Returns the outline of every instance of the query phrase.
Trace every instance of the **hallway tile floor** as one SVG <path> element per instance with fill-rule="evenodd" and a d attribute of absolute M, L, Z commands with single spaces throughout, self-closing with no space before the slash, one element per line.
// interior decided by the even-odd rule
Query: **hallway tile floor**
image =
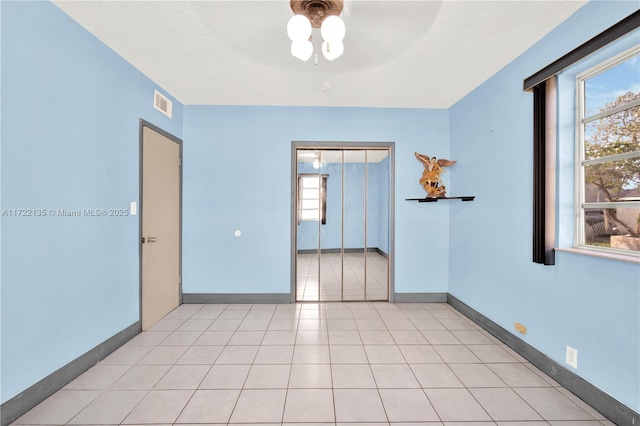
<path fill-rule="evenodd" d="M 291 424 L 349 424 L 353 426 L 414 425 L 588 426 L 613 425 L 601 415 L 447 304 L 342 303 L 273 305 L 181 305 L 149 330 L 140 334 L 16 421 L 17 425 L 116 425 Z"/>

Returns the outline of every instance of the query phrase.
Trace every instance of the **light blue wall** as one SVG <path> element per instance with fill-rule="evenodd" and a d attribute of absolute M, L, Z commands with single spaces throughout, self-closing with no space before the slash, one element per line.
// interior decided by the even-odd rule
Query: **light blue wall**
<path fill-rule="evenodd" d="M 380 209 L 380 191 L 379 187 L 380 183 L 380 179 L 378 175 L 381 171 L 378 163 L 369 163 L 367 166 L 367 180 L 366 217 L 366 224 L 367 228 L 366 233 L 366 245 L 370 248 L 375 248 L 377 247 L 386 252 L 388 252 L 387 247 L 379 247 L 379 218 L 381 214 Z"/>
<path fill-rule="evenodd" d="M 389 214 L 389 201 L 390 181 L 388 177 L 390 176 L 390 157 L 388 156 L 376 165 L 377 169 L 378 185 L 378 227 L 377 231 L 378 237 L 378 247 L 385 252 L 388 253 L 389 247 L 389 227 L 391 224 Z"/>
<path fill-rule="evenodd" d="M 451 173 L 452 184 L 463 193 L 478 195 L 474 203 L 452 205 L 450 213 L 450 293 L 508 330 L 518 321 L 527 326 L 527 335 L 520 337 L 556 361 L 564 365 L 566 345 L 578 348 L 578 367 L 576 373 L 634 410 L 640 411 L 640 265 L 565 253 L 556 253 L 556 266 L 543 266 L 532 263 L 531 225 L 532 219 L 532 95 L 522 91 L 522 81 L 527 77 L 638 9 L 638 2 L 596 2 L 588 4 L 533 47 L 456 104 L 450 110 L 451 157 L 458 161 L 456 173 Z M 560 173 L 559 192 L 563 203 L 570 202 L 566 194 L 573 184 L 565 172 Z M 566 234 L 569 223 L 563 221 L 559 233 Z M 559 150 L 574 150 L 565 146 Z"/>
<path fill-rule="evenodd" d="M 139 119 L 143 118 L 180 137 L 182 132 L 182 107 L 174 100 L 172 121 L 153 108 L 153 91 L 157 86 L 51 3 L 1 1 L 1 122 L 1 178 L 1 209 L 38 209 L 129 208 L 130 201 L 139 201 Z M 2 217 L 1 300 L 1 402 L 6 401 L 110 337 L 139 320 L 138 217 L 50 217 Z"/>
<path fill-rule="evenodd" d="M 344 237 L 344 248 L 360 248 L 364 247 L 365 238 L 364 229 L 365 201 L 364 174 L 364 164 L 352 163 L 346 163 L 344 166 L 344 221 L 343 225 L 345 230 Z M 321 233 L 321 240 L 324 238 Z"/>
<path fill-rule="evenodd" d="M 380 236 L 381 231 L 388 234 L 388 225 L 379 224 L 379 216 L 388 220 L 388 202 L 389 170 L 379 163 L 367 163 L 367 238 L 366 243 L 368 248 L 378 248 L 388 254 L 388 235 Z M 298 172 L 302 174 L 318 174 L 327 175 L 326 223 L 320 226 L 321 237 L 320 241 L 322 249 L 339 249 L 342 245 L 342 168 L 340 163 L 323 164 L 322 168 L 318 170 L 314 169 L 310 162 L 302 163 L 298 164 Z M 344 248 L 363 248 L 365 243 L 364 236 L 364 194 L 365 170 L 364 163 L 346 163 L 344 172 L 347 176 L 344 188 L 345 207 L 344 214 Z M 298 250 L 318 249 L 318 223 L 314 221 L 302 221 L 297 225 Z M 387 209 L 383 213 L 380 209 Z"/>
<path fill-rule="evenodd" d="M 392 141 L 396 143 L 395 209 L 396 215 L 396 292 L 446 292 L 448 279 L 448 204 L 442 203 L 427 206 L 403 199 L 421 197 L 425 194 L 418 182 L 424 167 L 414 158 L 414 150 L 444 157 L 448 156 L 448 111 L 441 110 L 363 108 L 186 106 L 185 111 L 184 130 L 183 255 L 183 292 L 191 293 L 289 293 L 291 284 L 290 269 L 290 252 L 292 209 L 291 184 L 291 141 L 361 141 L 365 142 Z M 429 268 L 431 278 L 425 281 L 424 268 Z M 236 229 L 242 230 L 242 237 L 233 236 Z M 326 127 L 317 123 L 330 123 Z"/>

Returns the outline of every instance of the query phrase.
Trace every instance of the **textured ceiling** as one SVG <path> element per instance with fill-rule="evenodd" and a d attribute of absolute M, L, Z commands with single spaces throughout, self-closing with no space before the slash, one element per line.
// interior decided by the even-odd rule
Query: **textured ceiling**
<path fill-rule="evenodd" d="M 317 150 L 309 149 L 311 150 L 298 150 L 298 161 L 304 163 L 312 163 L 319 160 L 322 164 L 331 163 L 365 163 L 365 152 L 359 149 L 349 150 L 333 150 L 329 149 Z M 378 163 L 384 159 L 389 155 L 389 151 L 385 149 L 378 150 L 366 150 L 366 163 Z"/>
<path fill-rule="evenodd" d="M 462 1 L 346 0 L 342 15 L 347 27 L 344 55 L 331 63 L 320 54 L 316 66 L 314 59 L 303 62 L 291 56 L 285 24 L 292 15 L 288 0 L 138 1 L 67 1 L 53 0 L 55 4 L 155 82 L 184 104 L 231 105 L 342 106 L 447 108 L 511 61 L 582 6 L 586 1 L 526 1 L 514 0 L 492 1 Z M 319 51 L 320 30 L 313 30 L 314 50 Z"/>

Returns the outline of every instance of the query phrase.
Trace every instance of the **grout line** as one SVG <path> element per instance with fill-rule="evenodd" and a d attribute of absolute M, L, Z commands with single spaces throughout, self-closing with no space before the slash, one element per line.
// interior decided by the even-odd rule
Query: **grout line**
<path fill-rule="evenodd" d="M 378 396 L 387 419 L 386 423 L 389 424 L 391 421 L 381 394 L 381 390 L 394 389 L 415 389 L 406 387 L 384 388 L 380 388 L 375 374 L 373 368 L 369 354 L 366 350 L 366 346 L 392 347 L 399 351 L 405 363 L 394 363 L 394 365 L 405 365 L 408 367 L 423 393 L 431 405 L 441 422 L 443 421 L 428 396 L 426 390 L 431 389 L 452 389 L 454 388 L 424 388 L 418 379 L 407 358 L 400 348 L 397 337 L 391 332 L 397 330 L 390 330 L 388 325 L 385 319 L 393 321 L 398 320 L 404 320 L 408 319 L 413 323 L 412 318 L 408 317 L 406 310 L 399 305 L 400 312 L 402 312 L 402 316 L 394 314 L 389 317 L 381 316 L 382 309 L 383 305 L 371 304 L 372 308 L 359 309 L 364 305 L 360 304 L 351 304 L 345 303 L 346 311 L 349 312 L 350 318 L 343 318 L 344 314 L 340 314 L 339 317 L 333 319 L 351 319 L 356 325 L 356 330 L 329 330 L 328 321 L 331 317 L 324 303 L 318 303 L 318 307 L 312 307 L 310 311 L 314 309 L 321 313 L 320 318 L 303 318 L 310 321 L 314 320 L 318 322 L 327 322 L 327 330 L 299 330 L 303 314 L 302 304 L 298 304 L 291 310 L 295 324 L 295 330 L 285 330 L 295 332 L 293 344 L 293 350 L 289 364 L 288 363 L 289 371 L 285 392 L 285 397 L 282 409 L 281 423 L 284 423 L 288 396 L 288 392 L 290 388 L 293 367 L 296 348 L 308 346 L 314 346 L 320 348 L 325 348 L 328 352 L 328 362 L 330 377 L 329 377 L 332 395 L 334 422 L 324 422 L 331 424 L 338 424 L 335 387 L 332 365 L 346 365 L 333 363 L 331 348 L 333 346 L 352 346 L 361 347 L 364 352 L 369 371 L 373 379 L 374 384 Z M 264 330 L 239 330 L 239 327 L 253 309 L 253 307 L 246 312 L 237 327 L 233 330 L 211 330 L 214 331 L 231 331 L 231 336 L 224 345 L 204 345 L 205 346 L 222 346 L 222 350 L 211 360 L 211 364 L 177 364 L 191 348 L 199 347 L 203 345 L 195 345 L 196 341 L 206 332 L 210 330 L 208 328 L 201 332 L 198 338 L 188 345 L 162 345 L 162 343 L 174 333 L 178 332 L 177 328 L 171 332 L 163 339 L 152 345 L 140 345 L 143 347 L 151 347 L 142 357 L 131 364 L 96 364 L 99 365 L 112 365 L 126 367 L 126 370 L 121 374 L 105 389 L 96 389 L 97 393 L 96 397 L 72 415 L 69 422 L 74 419 L 101 396 L 111 391 L 111 386 L 132 370 L 135 367 L 155 367 L 168 366 L 168 368 L 155 383 L 150 389 L 143 389 L 139 390 L 131 389 L 114 390 L 112 391 L 123 392 L 139 391 L 144 394 L 141 399 L 122 417 L 122 422 L 135 411 L 146 398 L 154 391 L 173 391 L 177 390 L 191 392 L 191 394 L 182 408 L 175 418 L 174 423 L 183 414 L 186 408 L 192 401 L 196 393 L 206 378 L 210 373 L 219 358 L 225 349 L 237 345 L 228 345 L 235 334 L 240 331 L 262 331 L 263 335 L 258 344 L 257 349 L 249 366 L 249 369 L 240 389 L 228 389 L 231 391 L 237 391 L 237 397 L 230 412 L 227 423 L 231 420 L 243 391 L 247 390 L 245 386 L 256 362 L 258 356 L 261 348 L 273 345 L 264 345 L 267 332 L 275 319 L 275 314 L 278 310 L 278 304 L 272 311 Z M 487 363 L 478 358 L 481 363 L 459 363 L 461 364 L 483 365 L 504 383 L 504 387 L 495 388 L 479 387 L 469 387 L 461 380 L 461 376 L 451 367 L 457 363 L 444 362 L 448 369 L 461 383 L 463 387 L 455 389 L 465 389 L 490 418 L 493 419 L 491 415 L 475 396 L 472 391 L 478 389 L 509 389 L 514 393 L 534 412 L 542 418 L 545 423 L 549 421 L 526 400 L 516 392 L 516 389 L 554 389 L 559 398 L 565 398 L 571 402 L 578 409 L 592 417 L 590 413 L 584 408 L 580 406 L 568 396 L 562 392 L 563 387 L 554 385 L 550 383 L 536 370 L 531 369 L 529 364 L 525 362 L 524 365 L 527 371 L 544 381 L 545 386 L 536 386 L 512 387 L 489 366 L 494 365 L 520 365 L 524 363 L 520 362 L 507 362 Z M 197 365 L 208 365 L 209 367 L 197 385 L 195 389 L 156 389 L 156 387 L 169 373 L 173 369 L 178 366 L 194 366 Z M 179 348 L 181 347 L 187 347 L 183 354 L 170 363 L 162 364 L 140 364 L 140 362 L 154 350 L 160 348 Z M 348 332 L 355 331 L 361 343 L 348 343 L 345 345 L 333 345 L 329 339 L 329 331 Z M 327 335 L 327 339 L 326 343 L 314 343 L 311 345 L 298 345 L 298 333 L 301 331 L 315 331 L 319 334 L 324 331 Z M 376 343 L 372 344 L 365 344 L 361 334 L 366 331 L 373 331 L 382 333 L 386 333 L 391 336 L 393 344 L 389 345 L 385 345 Z M 356 321 L 357 319 L 366 320 L 381 320 L 385 328 L 384 330 L 361 330 Z M 375 317 L 369 318 L 373 314 L 366 314 L 365 318 L 357 318 L 353 315 L 355 311 L 371 311 L 375 312 Z M 230 309 L 228 304 L 212 321 L 211 325 L 220 318 L 223 312 L 236 310 Z M 502 344 L 492 341 L 488 345 L 504 350 Z M 438 356 L 440 356 L 431 343 L 427 340 L 427 345 L 421 344 L 417 346 L 427 346 L 432 348 Z M 191 317 L 202 310 L 207 305 L 203 305 L 192 313 Z M 328 365 L 325 363 L 314 363 L 312 364 L 299 364 L 310 366 Z M 470 344 L 455 345 L 469 350 Z M 447 304 L 442 304 L 449 310 L 455 310 Z M 429 312 L 427 308 L 421 304 L 421 310 Z M 288 344 L 279 344 L 274 346 L 291 346 Z M 327 389 L 314 387 L 302 389 Z M 602 421 L 594 417 L 592 420 L 596 422 Z M 271 365 L 287 365 L 285 364 L 268 364 Z M 414 421 L 404 422 L 407 423 L 417 423 Z M 383 362 L 381 365 L 390 365 Z M 181 324 L 190 320 L 186 319 Z M 193 332 L 191 329 L 186 332 Z M 271 391 L 276 389 L 268 388 Z M 446 330 L 451 334 L 451 330 Z M 154 333 L 150 330 L 146 332 Z M 422 334 L 421 330 L 416 330 Z M 425 363 L 432 365 L 435 363 Z M 439 318 L 433 318 L 439 321 Z M 286 319 L 289 319 L 288 314 Z M 506 351 L 504 352 L 511 355 Z M 495 422 L 499 421 L 494 419 Z"/>

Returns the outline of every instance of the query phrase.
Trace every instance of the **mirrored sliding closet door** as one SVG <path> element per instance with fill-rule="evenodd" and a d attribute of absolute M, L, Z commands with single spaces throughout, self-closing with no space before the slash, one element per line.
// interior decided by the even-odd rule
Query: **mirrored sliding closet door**
<path fill-rule="evenodd" d="M 296 280 L 295 285 L 296 301 L 372 301 L 389 299 L 390 182 L 390 160 L 389 149 L 319 148 L 296 148 L 296 194 L 297 202 L 296 215 L 295 260 Z"/>

